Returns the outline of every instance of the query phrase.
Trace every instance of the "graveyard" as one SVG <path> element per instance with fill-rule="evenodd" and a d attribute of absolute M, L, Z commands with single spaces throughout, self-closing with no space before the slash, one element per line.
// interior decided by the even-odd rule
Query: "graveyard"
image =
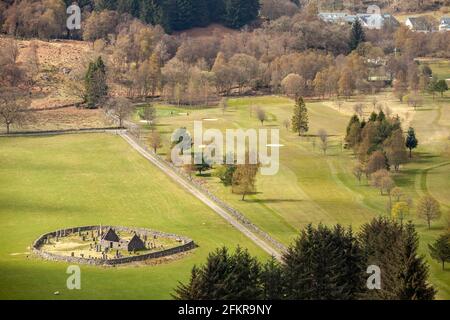
<path fill-rule="evenodd" d="M 187 238 L 177 236 L 177 235 L 166 234 L 146 229 L 138 229 L 122 227 L 89 226 L 87 227 L 78 227 L 60 230 L 42 235 L 33 245 L 33 251 L 39 256 L 45 259 L 67 261 L 98 265 L 111 265 L 141 261 L 158 258 L 171 255 L 192 249 L 194 245 L 193 241 Z"/>

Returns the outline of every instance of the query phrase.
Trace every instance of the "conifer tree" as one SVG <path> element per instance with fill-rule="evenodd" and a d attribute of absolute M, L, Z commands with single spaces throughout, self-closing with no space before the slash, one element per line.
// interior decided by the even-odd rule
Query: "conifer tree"
<path fill-rule="evenodd" d="M 262 287 L 259 285 L 261 269 L 258 260 L 250 255 L 248 251 L 238 247 L 235 252 L 230 258 L 229 263 L 230 268 L 228 273 L 225 278 L 224 285 L 224 289 L 225 293 L 222 299 L 227 300 L 244 300 L 248 299 L 252 300 L 261 299 L 262 295 Z"/>
<path fill-rule="evenodd" d="M 95 3 L 95 10 L 99 11 L 106 10 L 116 10 L 117 8 L 117 0 L 96 0 Z M 65 1 L 67 2 L 67 6 L 68 6 L 74 1 Z"/>
<path fill-rule="evenodd" d="M 192 0 L 193 16 L 194 20 L 193 22 L 194 26 L 203 27 L 207 26 L 211 21 L 210 18 L 210 14 L 207 2 L 209 1 L 207 0 Z"/>
<path fill-rule="evenodd" d="M 119 13 L 128 13 L 135 17 L 139 17 L 140 13 L 140 1 L 138 0 L 117 0 L 117 3 L 116 8 Z"/>
<path fill-rule="evenodd" d="M 240 28 L 246 24 L 257 18 L 259 11 L 260 5 L 258 0 L 248 0 L 244 1 L 238 0 L 224 0 L 225 8 L 224 21 L 227 26 L 233 28 Z"/>
<path fill-rule="evenodd" d="M 281 266 L 279 262 L 272 256 L 263 266 L 261 273 L 261 282 L 263 289 L 263 294 L 262 298 L 265 300 L 278 300 L 283 299 L 283 275 Z"/>
<path fill-rule="evenodd" d="M 106 81 L 106 67 L 101 57 L 97 57 L 99 58 L 94 62 L 90 62 L 88 69 L 85 76 L 85 90 L 86 100 L 88 108 L 95 108 L 100 101 L 105 97 L 106 97 L 108 89 Z"/>
<path fill-rule="evenodd" d="M 418 237 L 413 225 L 410 223 L 404 226 L 396 222 L 384 217 L 379 217 L 364 225 L 359 237 L 368 265 L 377 265 L 381 270 L 381 290 L 367 290 L 364 297 L 370 299 L 397 300 L 401 299 L 408 300 L 425 300 L 434 299 L 435 291 L 428 283 L 428 268 L 423 257 L 418 255 Z"/>
<path fill-rule="evenodd" d="M 222 22 L 224 21 L 225 9 L 225 5 L 224 0 L 206 0 L 210 19 L 213 22 Z"/>
<path fill-rule="evenodd" d="M 356 299 L 364 289 L 364 280 L 363 276 L 364 258 L 355 237 L 353 237 L 351 230 L 346 231 L 339 225 L 332 230 L 320 224 L 316 230 L 310 224 L 290 248 L 283 257 L 283 271 L 286 299 Z"/>
<path fill-rule="evenodd" d="M 442 235 L 432 244 L 428 245 L 430 252 L 431 257 L 436 260 L 442 264 L 442 270 L 445 270 L 445 262 L 450 262 L 450 233 L 447 233 Z"/>
<path fill-rule="evenodd" d="M 429 268 L 425 261 L 424 257 L 418 255 L 419 237 L 412 223 L 408 223 L 403 231 L 403 247 L 402 264 L 398 266 L 401 271 L 400 278 L 401 279 L 398 297 L 401 300 L 433 300 L 437 291 L 428 283 L 429 272 Z"/>
<path fill-rule="evenodd" d="M 292 127 L 294 132 L 298 132 L 300 136 L 305 133 L 309 130 L 308 124 L 309 120 L 308 119 L 308 115 L 306 106 L 302 97 L 299 97 L 296 102 L 294 109 L 294 114 L 292 120 Z"/>
<path fill-rule="evenodd" d="M 223 247 L 209 254 L 206 263 L 202 266 L 192 268 L 191 277 L 187 284 L 179 283 L 173 295 L 174 299 L 185 300 L 224 300 L 261 299 L 262 295 L 262 287 L 260 284 L 260 279 L 261 269 L 258 260 L 250 255 L 247 250 L 244 250 L 238 247 L 234 254 L 230 255 L 227 249 Z"/>
<path fill-rule="evenodd" d="M 412 150 L 416 148 L 418 145 L 418 141 L 415 135 L 415 133 L 414 129 L 410 127 L 408 131 L 405 144 L 407 148 L 408 148 L 410 152 L 409 153 L 410 158 L 412 158 Z"/>
<path fill-rule="evenodd" d="M 353 23 L 351 32 L 350 39 L 349 47 L 351 51 L 356 50 L 361 43 L 365 41 L 365 34 L 360 21 L 358 20 L 360 19 L 355 19 L 357 20 Z"/>

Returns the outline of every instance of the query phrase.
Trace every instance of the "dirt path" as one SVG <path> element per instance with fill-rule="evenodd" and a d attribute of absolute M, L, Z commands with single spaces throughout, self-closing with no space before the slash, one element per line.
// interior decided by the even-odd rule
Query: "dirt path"
<path fill-rule="evenodd" d="M 281 261 L 281 255 L 280 253 L 257 236 L 251 231 L 233 217 L 224 209 L 218 205 L 212 200 L 182 178 L 175 173 L 174 171 L 161 161 L 148 152 L 138 144 L 124 132 L 121 132 L 120 135 L 126 142 L 148 160 L 176 182 L 213 210 L 238 230 L 245 235 L 266 252 Z"/>

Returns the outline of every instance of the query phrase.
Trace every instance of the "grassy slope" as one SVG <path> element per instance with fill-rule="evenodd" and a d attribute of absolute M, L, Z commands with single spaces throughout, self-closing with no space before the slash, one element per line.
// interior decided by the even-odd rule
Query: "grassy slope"
<path fill-rule="evenodd" d="M 250 196 L 246 202 L 240 201 L 240 197 L 232 194 L 229 189 L 222 186 L 216 177 L 206 177 L 209 188 L 244 213 L 254 222 L 283 242 L 289 243 L 302 227 L 309 223 L 323 223 L 328 224 L 341 223 L 347 225 L 351 224 L 356 229 L 376 215 L 386 214 L 387 197 L 380 196 L 378 191 L 368 186 L 365 181 L 361 187 L 352 175 L 351 170 L 355 159 L 350 152 L 341 150 L 342 135 L 356 101 L 364 101 L 369 105 L 373 96 L 355 98 L 345 103 L 339 112 L 332 102 L 328 101 L 307 103 L 310 119 L 310 133 L 314 134 L 321 128 L 326 128 L 331 136 L 332 145 L 328 156 L 323 156 L 318 147 L 319 143 L 316 138 L 316 147 L 312 148 L 314 138 L 301 138 L 283 128 L 280 129 L 281 143 L 285 145 L 280 152 L 281 161 L 279 174 L 272 176 L 258 176 L 258 193 Z M 405 121 L 405 127 L 410 124 L 415 126 L 421 145 L 418 151 L 421 155 L 406 166 L 395 178 L 398 185 L 403 187 L 414 199 L 426 192 L 428 184 L 432 190 L 441 189 L 440 193 L 434 195 L 444 199 L 448 193 L 442 190 L 442 186 L 449 187 L 448 175 L 440 176 L 436 179 L 432 178 L 430 170 L 425 178 L 420 177 L 425 169 L 450 160 L 447 153 L 443 152 L 448 144 L 447 138 L 450 134 L 450 121 L 449 99 L 443 100 L 427 98 L 426 105 L 417 112 L 400 103 L 388 93 L 377 95 L 377 100 L 387 105 Z M 261 106 L 269 115 L 269 121 L 265 124 L 266 128 L 281 127 L 283 120 L 291 118 L 293 102 L 288 99 L 276 97 L 260 97 L 256 98 L 229 99 L 229 109 L 225 112 L 216 108 L 190 111 L 189 115 L 177 114 L 165 117 L 162 110 L 159 129 L 168 136 L 176 127 L 185 126 L 191 129 L 193 120 L 200 120 L 204 118 L 218 118 L 218 122 L 204 122 L 204 127 L 224 128 L 257 128 L 261 126 L 255 117 L 255 106 Z M 426 245 L 441 233 L 446 223 L 445 218 L 436 223 L 431 231 L 427 230 L 423 222 L 418 220 L 412 215 L 421 237 L 421 252 L 428 256 Z M 450 271 L 442 272 L 436 262 L 430 261 L 433 281 L 440 290 L 439 298 L 450 298 Z M 168 143 L 161 152 L 168 152 Z M 421 184 L 417 182 L 424 179 L 429 183 Z M 176 109 L 180 114 L 187 110 Z M 174 107 L 162 106 L 161 110 Z M 444 172 L 447 167 L 440 167 Z"/>
<path fill-rule="evenodd" d="M 250 249 L 252 253 L 265 258 L 264 253 L 251 242 L 205 206 L 179 187 L 130 148 L 118 137 L 107 135 L 87 135 L 23 138 L 0 138 L 0 248 L 0 299 L 22 298 L 57 299 L 104 299 L 108 298 L 153 299 L 169 298 L 178 280 L 186 280 L 193 265 L 204 261 L 208 252 L 219 246 L 226 245 L 233 249 L 238 244 Z M 82 291 L 69 291 L 65 288 L 67 264 L 28 258 L 28 246 L 41 234 L 61 227 L 95 224 L 107 224 L 145 227 L 192 237 L 200 247 L 182 259 L 161 265 L 151 266 L 107 268 L 82 266 Z M 53 291 L 61 291 L 61 296 L 54 296 Z"/>

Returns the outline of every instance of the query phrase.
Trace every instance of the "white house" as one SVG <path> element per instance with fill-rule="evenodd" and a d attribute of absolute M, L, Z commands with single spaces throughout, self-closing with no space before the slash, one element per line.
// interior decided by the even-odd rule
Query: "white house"
<path fill-rule="evenodd" d="M 440 31 L 450 31 L 450 17 L 443 17 L 440 19 L 439 30 Z"/>
<path fill-rule="evenodd" d="M 320 19 L 328 23 L 353 24 L 356 20 L 360 21 L 362 26 L 369 29 L 381 29 L 384 25 L 400 26 L 399 22 L 390 14 L 371 13 L 363 14 L 356 14 L 354 15 L 341 12 L 322 12 L 318 14 Z"/>
<path fill-rule="evenodd" d="M 405 25 L 411 30 L 417 32 L 422 32 L 426 33 L 434 31 L 434 27 L 433 25 L 427 17 L 423 16 L 418 16 L 420 17 L 410 17 L 405 21 Z"/>

